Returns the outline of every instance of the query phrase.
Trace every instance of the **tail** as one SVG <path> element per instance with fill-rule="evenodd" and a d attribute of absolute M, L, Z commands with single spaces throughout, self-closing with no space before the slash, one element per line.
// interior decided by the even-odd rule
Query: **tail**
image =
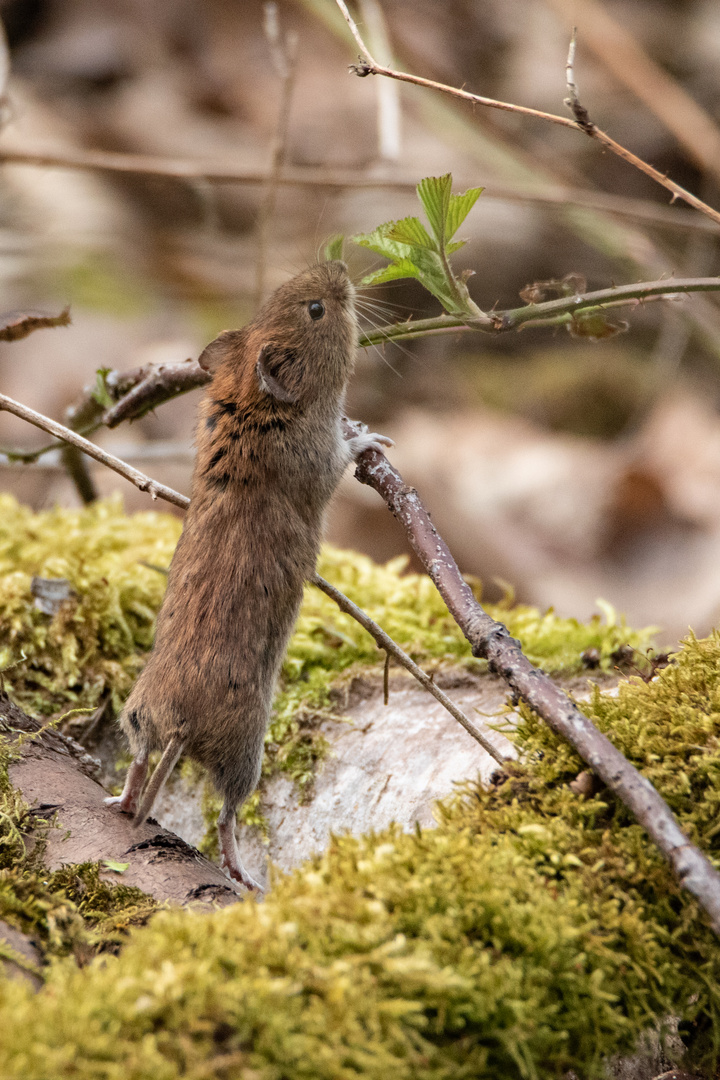
<path fill-rule="evenodd" d="M 182 753 L 184 748 L 184 741 L 175 735 L 167 745 L 160 760 L 151 777 L 141 801 L 140 805 L 133 819 L 133 826 L 137 827 L 145 822 L 165 783 Z"/>

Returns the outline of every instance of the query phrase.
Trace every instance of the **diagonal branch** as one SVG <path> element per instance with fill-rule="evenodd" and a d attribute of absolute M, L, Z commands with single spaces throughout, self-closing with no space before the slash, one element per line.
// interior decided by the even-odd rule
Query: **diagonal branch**
<path fill-rule="evenodd" d="M 350 70 L 358 76 L 379 75 L 449 94 L 474 104 L 528 116 L 585 133 L 640 170 L 672 193 L 674 199 L 680 198 L 720 224 L 720 213 L 657 170 L 617 142 L 591 122 L 585 112 L 575 114 L 574 121 L 562 116 L 477 95 L 461 89 L 380 65 L 374 59 L 364 42 L 344 0 L 335 0 L 341 11 L 362 54 L 357 64 L 351 65 Z"/>
<path fill-rule="evenodd" d="M 153 499 L 162 498 L 178 506 L 185 508 L 189 505 L 189 500 L 172 489 L 154 480 L 70 429 L 0 393 L 0 411 L 7 411 L 46 431 L 57 438 L 78 448 L 86 454 L 117 472 L 143 491 L 147 491 Z"/>
<path fill-rule="evenodd" d="M 189 498 L 158 482 L 66 427 L 0 393 L 0 411 L 6 410 L 55 436 L 115 471 L 134 484 L 142 491 L 148 491 L 153 499 L 161 498 L 185 510 L 191 505 Z M 465 729 L 501 765 L 507 760 L 477 728 L 467 716 L 434 684 L 432 680 L 370 617 L 339 590 L 316 573 L 310 581 L 327 594 L 341 609 L 359 622 L 375 639 L 388 656 L 392 654 L 417 680 L 422 686 L 438 700 Z"/>
<path fill-rule="evenodd" d="M 352 617 L 371 634 L 381 649 L 385 650 L 387 659 L 392 655 L 402 666 L 406 668 L 427 691 L 438 700 L 465 729 L 493 758 L 501 766 L 509 759 L 497 750 L 492 743 L 413 660 L 383 631 L 381 627 L 339 590 L 315 572 L 310 581 L 333 599 L 341 610 Z"/>
<path fill-rule="evenodd" d="M 513 691 L 526 702 L 552 729 L 571 744 L 583 759 L 633 814 L 646 830 L 670 864 L 680 883 L 696 897 L 708 915 L 715 931 L 720 935 L 720 875 L 705 856 L 686 837 L 668 806 L 651 784 L 592 723 L 547 675 L 535 668 L 525 656 L 518 641 L 512 638 L 504 625 L 492 619 L 479 604 L 446 545 L 433 526 L 427 511 L 415 490 L 407 486 L 385 456 L 371 449 L 361 454 L 355 476 L 376 490 L 383 498 L 404 529 L 416 553 L 472 647 L 474 655 L 488 660 L 490 669 L 501 675 Z M 361 434 L 363 425 L 346 421 L 347 434 Z"/>
<path fill-rule="evenodd" d="M 565 738 L 639 821 L 667 859 L 681 884 L 696 897 L 720 936 L 720 875 L 695 845 L 685 836 L 672 812 L 654 787 L 639 773 L 546 674 L 533 667 L 505 626 L 489 617 L 474 596 L 442 538 L 438 535 L 416 491 L 408 487 L 384 455 L 369 449 L 360 456 L 356 470 L 357 479 L 377 489 L 404 528 L 413 547 L 477 656 L 488 660 L 489 666 L 559 734 Z M 5 409 L 83 450 L 134 483 L 140 489 L 187 509 L 189 499 L 126 464 L 64 426 L 0 394 L 0 410 Z M 365 426 L 345 420 L 348 435 L 360 434 Z M 348 598 L 342 598 L 350 614 L 355 606 Z"/>

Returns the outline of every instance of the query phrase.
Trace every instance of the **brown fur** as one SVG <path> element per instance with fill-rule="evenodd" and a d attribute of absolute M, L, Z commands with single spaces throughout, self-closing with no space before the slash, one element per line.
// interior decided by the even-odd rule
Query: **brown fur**
<path fill-rule="evenodd" d="M 340 425 L 345 388 L 353 367 L 357 331 L 353 289 L 343 263 L 333 261 L 313 267 L 279 288 L 251 323 L 239 331 L 226 332 L 206 349 L 200 360 L 214 375 L 199 411 L 191 502 L 169 573 L 167 592 L 159 617 L 154 648 L 123 710 L 121 721 L 136 760 L 134 787 L 119 798 L 120 808 L 136 811 L 148 751 L 175 745 L 206 768 L 225 799 L 224 827 L 259 780 L 264 737 L 279 670 L 301 601 L 304 583 L 314 572 L 325 507 L 353 453 L 360 449 L 342 440 Z M 238 880 L 255 885 L 241 866 L 234 874 L 231 853 L 224 851 L 225 863 Z M 313 321 L 307 308 L 312 301 L 323 301 L 325 316 Z M 138 815 L 143 820 L 150 808 L 145 799 Z"/>

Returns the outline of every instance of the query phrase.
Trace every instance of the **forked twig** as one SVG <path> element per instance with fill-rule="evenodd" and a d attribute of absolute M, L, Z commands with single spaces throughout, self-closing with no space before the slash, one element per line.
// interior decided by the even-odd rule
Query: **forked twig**
<path fill-rule="evenodd" d="M 344 0 L 335 0 L 341 11 L 362 54 L 357 64 L 351 65 L 350 70 L 359 76 L 379 75 L 442 92 L 471 103 L 531 117 L 583 132 L 598 141 L 624 160 L 636 167 L 672 193 L 674 198 L 680 198 L 720 224 L 720 213 L 657 170 L 614 140 L 591 121 L 584 110 L 572 120 L 562 116 L 477 95 L 461 89 L 386 67 L 377 63 L 364 42 Z"/>

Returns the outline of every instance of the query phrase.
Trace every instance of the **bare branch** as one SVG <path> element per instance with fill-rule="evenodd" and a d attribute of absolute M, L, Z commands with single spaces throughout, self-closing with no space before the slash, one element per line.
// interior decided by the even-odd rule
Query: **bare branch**
<path fill-rule="evenodd" d="M 524 700 L 554 731 L 571 744 L 582 758 L 641 823 L 670 864 L 680 883 L 696 897 L 707 914 L 716 933 L 720 934 L 720 875 L 697 847 L 690 843 L 667 805 L 655 789 L 557 686 L 550 678 L 531 664 L 503 624 L 492 619 L 477 601 L 446 545 L 433 526 L 428 513 L 415 490 L 408 487 L 384 455 L 369 449 L 360 456 L 355 477 L 377 490 L 403 527 L 416 553 L 472 647 L 475 656 L 487 659 L 491 670 L 501 675 L 516 695 Z M 359 434 L 364 426 L 345 421 L 348 434 Z"/>
<path fill-rule="evenodd" d="M 608 6 L 591 0 L 545 0 L 549 5 L 564 16 L 568 16 L 581 24 L 583 46 L 591 50 L 618 81 L 636 95 L 675 138 L 699 167 L 720 180 L 720 129 L 716 121 L 683 87 L 675 78 L 652 59 L 634 36 L 610 13 Z"/>
<path fill-rule="evenodd" d="M 67 306 L 58 316 L 51 316 L 37 312 L 14 313 L 3 316 L 0 320 L 0 340 L 9 342 L 23 339 L 33 332 L 39 329 L 70 325 L 71 319 Z M 0 98 L 0 108 L 2 107 Z"/>
<path fill-rule="evenodd" d="M 91 457 L 117 472 L 143 491 L 147 491 L 153 499 L 162 498 L 185 509 L 189 504 L 188 498 L 157 482 L 68 428 L 0 393 L 0 411 L 4 410 L 10 412 L 47 432 L 64 442 L 76 446 Z"/>
<path fill-rule="evenodd" d="M 197 184 L 233 183 L 247 185 L 265 185 L 269 174 L 228 165 L 100 151 L 41 149 L 29 147 L 11 147 L 3 145 L 0 149 L 0 163 L 164 177 L 192 183 L 204 198 L 204 189 L 198 189 Z M 556 186 L 549 188 L 544 186 L 538 191 L 511 187 L 486 187 L 482 198 L 564 206 L 577 205 L 585 208 L 643 220 L 663 228 L 702 230 L 715 232 L 717 227 L 714 222 L 684 210 L 660 206 L 648 199 L 629 198 L 590 190 Z M 352 189 L 415 191 L 417 180 L 409 177 L 369 175 L 310 167 L 285 167 L 277 178 L 278 186 L 323 188 L 340 191 Z M 459 181 L 470 187 L 474 179 Z"/>
<path fill-rule="evenodd" d="M 132 377 L 135 381 L 114 407 L 105 413 L 102 423 L 111 428 L 115 427 L 124 420 L 137 419 L 166 401 L 204 385 L 211 381 L 212 376 L 200 366 L 195 358 L 182 361 L 151 365 L 126 374 L 126 382 Z"/>
<path fill-rule="evenodd" d="M 580 106 L 573 120 L 557 115 L 473 94 L 461 89 L 379 65 L 370 54 L 343 0 L 336 0 L 362 53 L 358 63 L 350 66 L 350 70 L 358 76 L 379 75 L 442 92 L 474 104 L 532 117 L 561 126 L 583 131 L 671 192 L 674 199 L 680 198 L 720 225 L 720 213 L 619 144 L 590 121 L 585 110 Z"/>
<path fill-rule="evenodd" d="M 188 508 L 190 502 L 189 498 L 158 482 L 65 427 L 5 396 L 0 394 L 0 410 L 7 410 L 65 441 L 126 478 L 141 490 L 149 492 L 153 499 L 161 498 L 184 509 Z M 364 612 L 340 591 L 316 574 L 311 581 L 334 600 L 340 608 L 359 622 L 388 654 L 392 654 L 451 714 L 468 731 L 499 764 L 503 764 L 506 759 L 451 700 L 432 681 L 396 643 Z"/>
<path fill-rule="evenodd" d="M 381 627 L 339 590 L 316 573 L 310 580 L 336 603 L 340 609 L 353 618 L 371 634 L 381 649 L 385 650 L 388 659 L 392 655 L 428 692 L 434 696 L 499 765 L 503 765 L 509 758 L 498 751 L 492 743 L 413 660 L 383 631 Z"/>

